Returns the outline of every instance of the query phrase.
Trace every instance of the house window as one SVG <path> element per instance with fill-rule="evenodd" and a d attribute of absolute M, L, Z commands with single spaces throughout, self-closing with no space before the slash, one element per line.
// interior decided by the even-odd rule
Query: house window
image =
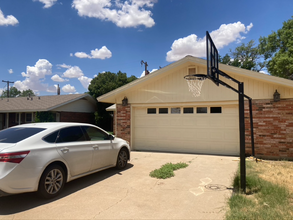
<path fill-rule="evenodd" d="M 156 108 L 148 108 L 147 110 L 147 114 L 156 114 Z"/>
<path fill-rule="evenodd" d="M 222 107 L 210 107 L 210 113 L 222 113 Z"/>
<path fill-rule="evenodd" d="M 32 113 L 27 113 L 25 114 L 26 122 L 32 122 Z"/>
<path fill-rule="evenodd" d="M 181 108 L 179 107 L 175 108 L 171 108 L 171 114 L 180 114 L 181 112 Z"/>
<path fill-rule="evenodd" d="M 184 108 L 183 111 L 184 114 L 193 114 L 194 113 L 194 109 L 192 108 Z"/>
<path fill-rule="evenodd" d="M 159 108 L 159 114 L 168 114 L 168 108 Z"/>
<path fill-rule="evenodd" d="M 197 107 L 197 112 L 198 114 L 207 113 L 207 107 Z"/>
<path fill-rule="evenodd" d="M 188 70 L 188 75 L 192 75 L 197 74 L 197 70 L 196 67 L 189 67 Z"/>

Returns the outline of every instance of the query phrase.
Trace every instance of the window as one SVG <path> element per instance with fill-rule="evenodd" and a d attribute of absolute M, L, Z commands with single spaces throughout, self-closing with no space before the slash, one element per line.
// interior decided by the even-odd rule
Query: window
<path fill-rule="evenodd" d="M 194 109 L 192 108 L 184 108 L 183 111 L 184 114 L 193 114 L 194 113 Z"/>
<path fill-rule="evenodd" d="M 168 114 L 168 108 L 159 108 L 159 114 Z"/>
<path fill-rule="evenodd" d="M 59 134 L 59 130 L 57 131 L 56 131 L 50 134 L 43 138 L 43 140 L 49 143 L 55 143 L 58 135 Z"/>
<path fill-rule="evenodd" d="M 197 113 L 199 114 L 203 113 L 207 113 L 207 107 L 197 107 Z"/>
<path fill-rule="evenodd" d="M 210 113 L 222 113 L 222 107 L 210 107 Z"/>
<path fill-rule="evenodd" d="M 197 71 L 196 67 L 189 67 L 188 70 L 188 74 L 191 75 L 197 74 Z"/>
<path fill-rule="evenodd" d="M 32 122 L 32 113 L 26 113 L 25 116 L 26 122 Z"/>
<path fill-rule="evenodd" d="M 181 112 L 181 108 L 179 107 L 175 108 L 171 108 L 171 114 L 180 114 Z"/>
<path fill-rule="evenodd" d="M 106 140 L 110 140 L 110 138 L 109 134 L 108 134 L 97 128 L 89 126 L 82 126 L 83 131 L 88 135 L 89 139 L 89 140 L 93 141 Z"/>
<path fill-rule="evenodd" d="M 32 136 L 46 129 L 42 128 L 34 128 L 22 127 L 20 128 L 9 128 L 1 131 L 0 134 L 0 143 L 16 143 Z"/>
<path fill-rule="evenodd" d="M 147 110 L 147 114 L 156 114 L 156 108 L 148 108 Z"/>
<path fill-rule="evenodd" d="M 87 140 L 86 139 L 80 127 L 78 126 L 73 126 L 75 127 L 70 127 L 61 129 L 59 135 L 58 140 L 57 138 L 57 143 L 72 142 L 83 141 Z"/>

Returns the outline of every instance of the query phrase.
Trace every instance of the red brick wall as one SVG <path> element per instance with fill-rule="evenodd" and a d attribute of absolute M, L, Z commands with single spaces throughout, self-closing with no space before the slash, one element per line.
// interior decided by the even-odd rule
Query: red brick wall
<path fill-rule="evenodd" d="M 75 122 L 88 123 L 93 124 L 95 123 L 94 119 L 94 115 L 93 113 L 89 113 L 71 112 L 60 112 L 60 122 Z"/>
<path fill-rule="evenodd" d="M 277 159 L 293 159 L 293 99 L 289 99 L 285 100 L 282 100 L 278 102 L 274 102 L 273 100 L 253 100 L 252 102 L 254 129 L 255 151 L 255 155 L 260 158 Z M 251 148 L 249 114 L 249 109 L 248 102 L 246 102 L 245 109 L 246 151 L 247 154 L 251 154 Z"/>
<path fill-rule="evenodd" d="M 117 104 L 116 107 L 116 121 L 117 119 L 116 128 L 117 132 L 116 136 L 122 138 L 127 141 L 130 142 L 131 138 L 131 109 L 130 105 L 124 106 L 120 105 L 122 104 Z"/>

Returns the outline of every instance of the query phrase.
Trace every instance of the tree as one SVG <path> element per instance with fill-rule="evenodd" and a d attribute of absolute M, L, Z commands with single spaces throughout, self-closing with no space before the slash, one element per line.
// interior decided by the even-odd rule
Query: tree
<path fill-rule="evenodd" d="M 242 43 L 240 46 L 236 47 L 234 51 L 233 52 L 230 48 L 230 54 L 231 55 L 227 54 L 222 58 L 221 57 L 220 62 L 229 65 L 249 70 L 258 71 L 258 72 L 264 68 L 265 64 L 265 63 L 260 61 L 261 59 L 261 54 L 260 54 L 258 46 L 255 46 L 255 44 L 254 40 L 252 40 L 247 43 L 248 44 Z"/>
<path fill-rule="evenodd" d="M 137 79 L 135 76 L 127 77 L 126 73 L 122 73 L 120 70 L 117 74 L 110 72 L 99 73 L 91 82 L 88 88 L 89 92 L 89 94 L 95 98 L 95 99 L 100 96 L 107 93 L 128 83 L 133 81 L 133 80 Z M 102 103 L 98 102 L 97 106 L 98 108 L 97 112 L 95 114 L 96 124 L 106 130 L 111 130 L 111 123 L 112 117 L 109 112 L 106 111 L 106 108 L 113 104 L 106 103 Z"/>
<path fill-rule="evenodd" d="M 30 96 L 35 96 L 34 92 L 33 91 L 29 89 L 27 90 L 23 90 L 22 92 L 20 91 L 15 87 L 10 87 L 9 92 L 9 97 L 25 97 L 29 96 L 30 93 Z M 1 97 L 3 97 L 1 98 L 7 97 L 7 90 L 4 90 L 2 93 Z"/>
<path fill-rule="evenodd" d="M 268 72 L 272 75 L 277 76 L 289 79 L 293 79 L 293 15 L 292 18 L 287 21 L 283 22 L 283 27 L 276 32 L 273 31 L 268 37 L 260 37 L 259 42 L 259 47 L 260 53 L 264 55 L 264 60 L 268 60 L 267 65 Z"/>

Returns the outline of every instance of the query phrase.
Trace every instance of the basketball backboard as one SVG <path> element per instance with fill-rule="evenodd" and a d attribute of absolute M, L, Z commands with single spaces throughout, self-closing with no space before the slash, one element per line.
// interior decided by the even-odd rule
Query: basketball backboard
<path fill-rule="evenodd" d="M 210 36 L 208 30 L 206 33 L 206 48 L 207 66 L 207 77 L 211 80 L 217 85 L 219 86 L 219 75 L 217 71 L 215 70 L 218 70 L 218 51 L 216 47 L 213 42 L 212 38 Z"/>

